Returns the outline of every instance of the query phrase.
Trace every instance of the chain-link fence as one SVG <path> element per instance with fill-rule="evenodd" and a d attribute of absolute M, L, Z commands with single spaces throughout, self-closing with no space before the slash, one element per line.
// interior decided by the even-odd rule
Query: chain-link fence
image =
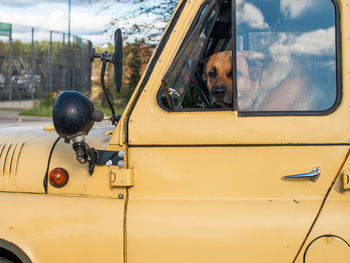
<path fill-rule="evenodd" d="M 91 64 L 89 60 L 89 56 L 92 44 L 89 40 L 83 39 L 77 36 L 72 36 L 68 37 L 68 34 L 28 27 L 3 23 L 0 22 L 0 101 L 13 100 L 35 99 L 40 98 L 47 93 L 62 90 L 76 90 L 90 93 L 91 89 Z"/>

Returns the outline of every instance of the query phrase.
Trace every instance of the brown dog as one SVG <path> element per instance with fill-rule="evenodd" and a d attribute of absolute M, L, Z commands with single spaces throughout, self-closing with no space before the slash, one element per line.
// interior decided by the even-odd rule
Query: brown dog
<path fill-rule="evenodd" d="M 211 102 L 214 107 L 232 108 L 232 51 L 223 51 L 215 54 L 211 56 L 207 62 L 205 73 L 206 73 L 208 89 L 209 89 L 210 97 Z"/>
<path fill-rule="evenodd" d="M 276 61 L 271 62 L 264 66 L 258 67 L 258 61 L 263 59 L 264 55 L 260 53 L 252 51 L 239 51 L 237 54 L 237 78 L 238 100 L 239 110 L 258 111 L 278 111 L 307 110 L 310 105 L 310 92 L 306 87 L 308 88 L 307 79 L 302 73 L 299 67 L 290 59 L 287 64 Z M 228 108 L 232 108 L 233 93 L 232 72 L 232 51 L 224 51 L 215 54 L 210 57 L 207 63 L 205 72 L 212 105 L 215 107 Z"/>

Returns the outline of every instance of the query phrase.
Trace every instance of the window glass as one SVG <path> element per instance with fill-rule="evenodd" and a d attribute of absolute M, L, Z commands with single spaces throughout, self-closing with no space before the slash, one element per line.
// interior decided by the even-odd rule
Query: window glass
<path fill-rule="evenodd" d="M 163 91 L 161 95 L 163 104 L 166 96 L 168 106 L 173 110 L 182 109 L 185 103 L 194 104 L 198 103 L 199 92 L 192 88 L 196 85 L 204 85 L 203 83 L 198 84 L 194 78 L 195 72 L 201 76 L 200 70 L 197 66 L 200 56 L 202 53 L 216 18 L 217 12 L 216 8 L 217 6 L 215 1 L 211 1 L 202 7 L 200 13 L 190 31 L 190 33 L 187 37 L 183 46 L 169 70 L 167 75 L 163 78 Z M 189 101 L 184 102 L 185 96 L 189 88 L 192 90 L 188 93 Z M 196 101 L 192 103 L 191 100 L 195 97 Z"/>
<path fill-rule="evenodd" d="M 332 107 L 335 103 L 337 94 L 336 69 L 336 55 L 335 10 L 332 0 L 236 0 L 236 70 L 238 102 L 238 111 L 323 111 Z"/>

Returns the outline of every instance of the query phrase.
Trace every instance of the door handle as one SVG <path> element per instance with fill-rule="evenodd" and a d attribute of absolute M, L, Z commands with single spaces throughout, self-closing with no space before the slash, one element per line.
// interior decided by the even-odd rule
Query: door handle
<path fill-rule="evenodd" d="M 314 182 L 318 179 L 321 173 L 320 167 L 314 167 L 311 172 L 307 173 L 292 175 L 285 176 L 282 178 L 287 179 L 309 179 Z"/>

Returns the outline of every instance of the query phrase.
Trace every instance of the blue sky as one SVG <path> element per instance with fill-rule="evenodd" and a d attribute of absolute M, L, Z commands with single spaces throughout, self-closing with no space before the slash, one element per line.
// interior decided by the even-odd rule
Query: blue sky
<path fill-rule="evenodd" d="M 42 1 L 36 0 L 0 0 L 0 22 L 4 22 L 63 32 L 67 32 L 68 28 L 68 1 L 52 0 L 46 0 Z M 90 39 L 96 45 L 101 45 L 110 41 L 110 35 L 103 33 L 112 19 L 125 16 L 136 7 L 131 1 L 122 0 L 113 2 L 113 6 L 107 10 L 100 4 L 91 4 L 86 0 L 72 0 L 71 13 L 71 34 L 78 35 Z M 137 22 L 143 20 L 147 20 L 151 23 L 154 18 L 150 17 L 140 17 Z M 150 2 L 157 0 L 148 0 Z"/>

